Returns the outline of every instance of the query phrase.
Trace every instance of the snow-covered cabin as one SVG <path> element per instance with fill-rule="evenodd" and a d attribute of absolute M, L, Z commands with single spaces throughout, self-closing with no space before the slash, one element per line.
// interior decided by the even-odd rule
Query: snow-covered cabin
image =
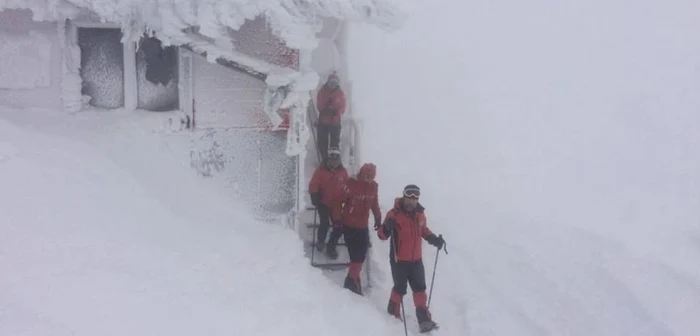
<path fill-rule="evenodd" d="M 315 148 L 307 144 L 311 128 L 307 119 L 316 91 L 331 71 L 338 71 L 344 81 L 346 69 L 344 29 L 346 20 L 363 21 L 390 28 L 398 22 L 397 9 L 388 1 L 360 1 L 314 0 L 291 3 L 284 1 L 227 0 L 209 1 L 143 0 L 87 1 L 55 0 L 0 0 L 0 105 L 28 108 L 59 109 L 69 114 L 87 110 L 126 110 L 176 113 L 178 128 L 196 131 L 200 136 L 197 145 L 201 150 L 192 152 L 192 163 L 205 175 L 224 174 L 233 188 L 250 201 L 274 214 L 297 213 L 301 207 L 299 199 L 305 192 L 307 166 L 306 151 Z M 342 84 L 348 92 L 351 84 L 346 81 Z"/>
<path fill-rule="evenodd" d="M 199 109 L 198 121 L 200 125 L 215 124 L 236 127 L 272 127 L 272 122 L 264 110 L 265 77 L 271 71 L 299 71 L 299 50 L 287 47 L 282 40 L 272 34 L 263 17 L 246 20 L 239 29 L 229 31 L 230 42 L 242 61 L 236 62 L 223 59 L 220 63 L 229 62 L 228 66 L 206 60 L 208 48 L 218 48 L 212 41 L 211 45 L 201 44 L 196 52 L 189 44 L 163 46 L 156 32 L 155 37 L 145 33 L 135 41 L 125 43 L 121 24 L 107 21 L 93 12 L 82 10 L 62 20 L 34 21 L 35 9 L 7 9 L 0 12 L 0 55 L 3 60 L 0 71 L 0 104 L 21 107 L 34 107 L 52 109 L 59 107 L 68 112 L 76 112 L 85 108 L 167 111 L 179 110 L 191 114 Z M 207 38 L 196 33 L 199 27 L 189 27 L 192 37 Z M 228 113 L 234 107 L 237 113 Z"/>

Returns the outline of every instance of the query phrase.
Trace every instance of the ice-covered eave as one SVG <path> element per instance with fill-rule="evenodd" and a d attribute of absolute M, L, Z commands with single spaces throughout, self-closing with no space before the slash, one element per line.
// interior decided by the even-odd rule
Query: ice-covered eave
<path fill-rule="evenodd" d="M 5 9 L 28 10 L 32 12 L 34 21 L 56 21 L 75 16 L 79 14 L 81 8 L 69 2 L 60 0 L 56 1 L 44 0 L 0 0 L 0 11 Z"/>
<path fill-rule="evenodd" d="M 309 93 L 315 89 L 318 84 L 319 78 L 315 72 L 303 73 L 291 68 L 279 66 L 247 55 L 235 50 L 228 39 L 220 41 L 213 41 L 193 31 L 199 30 L 186 28 L 168 36 L 163 36 L 155 32 L 165 44 L 178 45 L 194 53 L 207 58 L 208 61 L 217 63 L 231 69 L 245 73 L 266 83 L 267 87 L 265 94 L 265 111 L 275 128 L 284 120 L 278 114 L 279 109 L 299 107 L 305 108 L 306 102 L 310 97 Z"/>
<path fill-rule="evenodd" d="M 404 16 L 398 4 L 403 0 L 213 0 L 206 1 L 191 0 L 0 0 L 0 9 L 26 9 L 31 10 L 35 21 L 53 21 L 76 18 L 87 13 L 93 14 L 102 21 L 121 25 L 126 41 L 138 42 L 145 31 L 154 32 L 164 44 L 187 45 L 198 52 L 205 52 L 211 62 L 221 58 L 241 64 L 261 73 L 287 74 L 292 75 L 293 70 L 271 65 L 235 52 L 228 30 L 239 30 L 246 20 L 252 20 L 260 16 L 265 17 L 273 32 L 291 49 L 312 50 L 318 45 L 316 35 L 322 26 L 322 19 L 328 17 L 343 20 L 363 21 L 387 28 L 396 28 L 402 23 Z M 190 34 L 193 28 L 197 29 L 197 34 Z"/>
<path fill-rule="evenodd" d="M 315 36 L 319 29 L 323 18 L 334 18 L 340 20 L 364 22 L 389 29 L 398 28 L 406 16 L 401 8 L 403 0 L 211 0 L 207 1 L 191 0 L 0 0 L 0 9 L 30 9 L 34 14 L 35 20 L 54 20 L 74 17 L 82 10 L 94 13 L 103 20 L 119 24 L 126 28 L 134 26 L 144 27 L 166 33 L 176 27 L 200 27 L 202 35 L 216 40 L 222 37 L 228 29 L 238 30 L 246 20 L 262 16 L 266 18 L 274 34 L 283 40 L 290 49 L 313 50 L 317 43 Z"/>
<path fill-rule="evenodd" d="M 289 76 L 297 72 L 293 69 L 276 65 L 247 55 L 234 49 L 231 44 L 225 47 L 218 45 L 214 42 L 198 34 L 185 31 L 183 31 L 176 36 L 161 37 L 156 31 L 156 35 L 167 45 L 176 45 L 181 46 L 190 51 L 205 57 L 211 62 L 215 62 L 248 74 L 253 77 L 265 82 L 270 86 L 275 86 L 286 85 L 289 83 L 267 83 L 268 76 L 273 75 L 285 75 Z"/>

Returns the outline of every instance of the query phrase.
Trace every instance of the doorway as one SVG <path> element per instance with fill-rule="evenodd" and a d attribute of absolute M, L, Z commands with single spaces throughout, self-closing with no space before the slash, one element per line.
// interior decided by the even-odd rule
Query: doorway
<path fill-rule="evenodd" d="M 151 111 L 171 111 L 179 109 L 178 68 L 179 51 L 177 47 L 171 46 L 163 47 L 161 41 L 155 37 L 143 37 L 139 42 L 138 49 L 136 53 L 137 91 L 138 99 L 136 108 Z"/>
<path fill-rule="evenodd" d="M 89 104 L 95 107 L 109 109 L 114 109 L 124 107 L 125 98 L 124 83 L 124 50 L 121 41 L 122 35 L 120 29 L 110 28 L 96 28 L 78 27 L 78 43 L 80 50 L 81 62 L 80 75 L 83 83 L 81 93 L 90 97 Z"/>

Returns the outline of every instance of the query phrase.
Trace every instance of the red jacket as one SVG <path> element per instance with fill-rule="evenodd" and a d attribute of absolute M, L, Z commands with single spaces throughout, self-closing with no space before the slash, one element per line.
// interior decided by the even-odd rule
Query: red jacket
<path fill-rule="evenodd" d="M 346 100 L 345 95 L 341 88 L 331 89 L 327 88 L 325 85 L 318 91 L 316 104 L 319 112 L 319 123 L 324 124 L 329 124 L 336 125 L 341 123 L 341 116 L 345 113 L 346 107 Z"/>
<path fill-rule="evenodd" d="M 437 238 L 427 226 L 427 218 L 424 211 L 424 207 L 419 203 L 413 212 L 409 212 L 403 209 L 401 202 L 401 198 L 396 198 L 394 206 L 387 214 L 384 223 L 377 232 L 380 239 L 385 240 L 391 237 L 391 248 L 390 255 L 392 261 L 414 262 L 422 259 L 422 239 L 429 241 Z M 389 221 L 393 221 L 395 224 L 396 235 L 387 230 L 385 226 Z M 396 256 L 393 247 L 396 243 Z"/>
<path fill-rule="evenodd" d="M 378 199 L 378 185 L 375 181 L 368 182 L 359 180 L 355 178 L 350 178 L 347 182 L 345 192 L 346 192 L 345 201 L 342 211 L 342 221 L 345 226 L 351 228 L 367 228 L 368 224 L 370 208 L 374 217 L 377 222 L 381 221 L 381 214 Z"/>
<path fill-rule="evenodd" d="M 348 178 L 348 174 L 346 170 L 342 165 L 335 169 L 332 169 L 325 165 L 321 165 L 315 170 L 312 176 L 309 186 L 309 192 L 312 198 L 317 197 L 320 201 L 320 203 L 339 211 L 345 196 L 345 183 Z"/>

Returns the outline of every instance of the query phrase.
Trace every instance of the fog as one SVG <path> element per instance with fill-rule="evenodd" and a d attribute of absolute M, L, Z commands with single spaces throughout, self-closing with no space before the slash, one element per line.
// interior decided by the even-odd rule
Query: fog
<path fill-rule="evenodd" d="M 506 0 L 484 1 L 443 0 L 432 2 L 408 1 L 409 18 L 401 30 L 390 32 L 359 25 L 352 26 L 350 63 L 353 86 L 353 113 L 363 120 L 363 160 L 376 163 L 384 212 L 405 184 L 416 183 L 423 189 L 422 203 L 426 206 L 431 227 L 442 233 L 459 251 L 445 258 L 453 267 L 443 273 L 444 283 L 456 286 L 471 304 L 469 312 L 455 312 L 456 306 L 441 308 L 483 330 L 507 335 L 508 326 L 494 324 L 496 318 L 518 325 L 513 318 L 498 316 L 498 309 L 520 310 L 534 326 L 533 334 L 619 334 L 624 332 L 687 335 L 700 329 L 691 312 L 700 313 L 700 303 L 677 301 L 700 296 L 697 266 L 700 261 L 700 85 L 700 3 L 692 1 L 522 1 Z M 492 315 L 482 316 L 481 305 L 493 304 Z M 586 302 L 589 295 L 600 295 L 598 303 Z M 570 279 L 589 279 L 588 284 L 575 283 Z M 539 277 L 557 284 L 548 287 Z"/>

